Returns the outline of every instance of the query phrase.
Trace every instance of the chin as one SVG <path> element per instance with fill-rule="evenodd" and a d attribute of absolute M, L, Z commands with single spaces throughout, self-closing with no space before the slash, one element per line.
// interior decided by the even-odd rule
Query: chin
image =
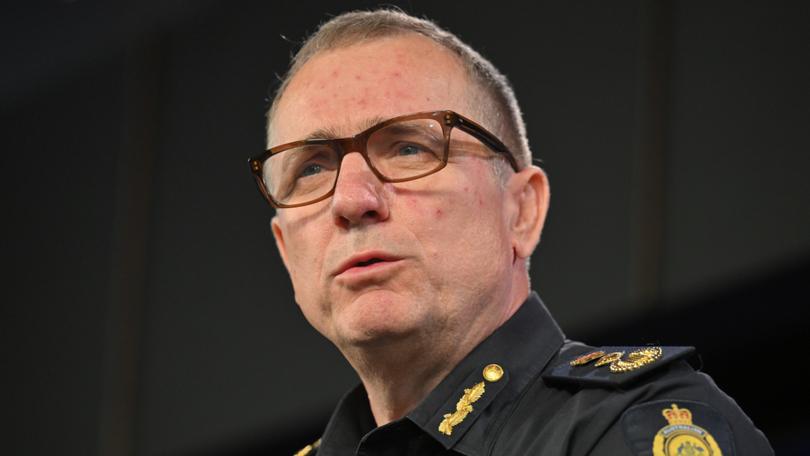
<path fill-rule="evenodd" d="M 389 328 L 353 328 L 347 331 L 343 339 L 345 343 L 354 347 L 366 349 L 383 348 L 405 342 L 413 338 L 416 331 L 412 330 L 406 330 L 402 328 Z"/>
<path fill-rule="evenodd" d="M 359 297 L 342 309 L 337 322 L 339 332 L 346 343 L 357 346 L 375 346 L 388 344 L 408 339 L 425 326 L 420 323 L 423 319 L 419 312 L 422 308 L 411 300 L 389 292 L 378 291 L 367 293 Z"/>

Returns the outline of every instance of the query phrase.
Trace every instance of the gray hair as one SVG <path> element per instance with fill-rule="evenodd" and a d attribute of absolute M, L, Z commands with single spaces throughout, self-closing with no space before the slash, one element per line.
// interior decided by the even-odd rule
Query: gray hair
<path fill-rule="evenodd" d="M 396 9 L 381 9 L 372 11 L 355 11 L 344 13 L 322 24 L 316 32 L 308 38 L 299 51 L 293 56 L 290 68 L 282 80 L 268 111 L 268 136 L 279 103 L 290 81 L 307 61 L 319 53 L 356 44 L 360 42 L 412 33 L 420 34 L 449 50 L 458 57 L 473 82 L 481 89 L 474 106 L 488 106 L 492 109 L 481 109 L 480 114 L 485 117 L 479 120 L 501 139 L 514 155 L 520 170 L 531 164 L 531 155 L 526 134 L 525 124 L 513 90 L 507 79 L 492 63 L 453 34 L 441 28 L 430 20 L 414 17 Z M 500 167 L 496 167 L 496 174 L 500 174 Z"/>

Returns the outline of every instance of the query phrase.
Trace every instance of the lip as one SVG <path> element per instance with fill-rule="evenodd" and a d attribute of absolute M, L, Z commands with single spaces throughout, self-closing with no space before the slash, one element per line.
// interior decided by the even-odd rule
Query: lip
<path fill-rule="evenodd" d="M 382 251 L 368 251 L 354 255 L 340 264 L 332 274 L 335 277 L 340 275 L 355 274 L 378 269 L 399 261 L 401 258 Z M 383 260 L 367 265 L 361 265 L 359 264 L 374 259 Z"/>

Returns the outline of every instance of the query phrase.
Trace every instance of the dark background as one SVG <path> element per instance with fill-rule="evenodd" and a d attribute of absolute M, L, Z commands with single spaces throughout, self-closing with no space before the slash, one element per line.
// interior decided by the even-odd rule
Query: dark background
<path fill-rule="evenodd" d="M 265 97 L 301 39 L 326 18 L 349 8 L 345 2 L 100 2 L 77 1 L 6 4 L 0 13 L 3 243 L 2 378 L 3 454 L 47 455 L 289 454 L 317 437 L 338 397 L 357 380 L 334 348 L 306 324 L 293 301 L 289 281 L 276 252 L 269 225 L 272 212 L 255 189 L 245 160 L 263 149 Z M 810 51 L 808 2 L 675 2 L 657 1 L 484 3 L 415 1 L 393 3 L 436 20 L 486 55 L 511 78 L 524 111 L 535 156 L 542 158 L 552 184 L 552 208 L 542 244 L 532 261 L 533 284 L 571 337 L 595 344 L 697 345 L 704 368 L 748 413 L 781 454 L 809 454 L 807 395 L 801 371 L 808 364 L 805 319 L 810 273 L 810 139 Z"/>

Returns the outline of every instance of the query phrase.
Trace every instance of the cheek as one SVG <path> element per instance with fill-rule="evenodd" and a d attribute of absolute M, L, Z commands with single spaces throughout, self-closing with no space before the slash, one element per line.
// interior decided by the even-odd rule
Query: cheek
<path fill-rule="evenodd" d="M 291 237 L 288 243 L 288 252 L 290 263 L 290 274 L 294 287 L 298 290 L 313 289 L 305 284 L 314 284 L 318 279 L 322 263 L 323 265 L 324 239 L 316 232 L 311 232 L 303 230 L 297 230 L 295 235 Z"/>
<path fill-rule="evenodd" d="M 479 263 L 494 254 L 487 246 L 502 249 L 503 234 L 500 227 L 501 212 L 499 206 L 499 196 L 489 185 L 488 167 L 481 166 L 468 168 L 469 176 L 457 175 L 443 182 L 435 182 L 430 187 L 429 194 L 403 192 L 397 196 L 401 204 L 391 213 L 398 213 L 402 221 L 406 221 L 407 225 L 421 246 L 423 255 L 434 265 L 442 264 L 451 257 L 468 259 L 461 262 L 466 267 L 471 263 Z"/>
<path fill-rule="evenodd" d="M 408 196 L 404 198 L 405 205 L 403 213 L 407 213 L 411 223 L 415 224 L 424 228 L 429 228 L 431 224 L 443 219 L 450 210 L 446 207 L 446 203 L 442 204 L 441 202 L 432 204 L 424 199 L 417 196 Z"/>
<path fill-rule="evenodd" d="M 289 248 L 290 256 L 290 275 L 296 302 L 307 320 L 321 333 L 327 334 L 328 328 L 327 322 L 330 308 L 327 304 L 326 289 L 321 283 L 326 239 L 316 230 L 299 229 L 290 240 Z"/>
<path fill-rule="evenodd" d="M 400 220 L 413 237 L 416 243 L 422 251 L 423 255 L 433 262 L 441 256 L 448 240 L 445 234 L 447 226 L 452 225 L 453 209 L 444 201 L 437 201 L 432 198 L 427 198 L 421 195 L 408 195 L 400 200 L 402 203 L 397 210 Z"/>
<path fill-rule="evenodd" d="M 480 251 L 488 245 L 500 245 L 503 235 L 503 219 L 502 194 L 492 181 L 491 171 L 486 164 L 473 168 L 470 180 L 461 185 L 461 189 L 452 205 L 453 214 L 446 213 L 446 218 L 453 218 L 454 234 L 458 239 L 459 243 L 471 244 L 476 250 Z"/>

